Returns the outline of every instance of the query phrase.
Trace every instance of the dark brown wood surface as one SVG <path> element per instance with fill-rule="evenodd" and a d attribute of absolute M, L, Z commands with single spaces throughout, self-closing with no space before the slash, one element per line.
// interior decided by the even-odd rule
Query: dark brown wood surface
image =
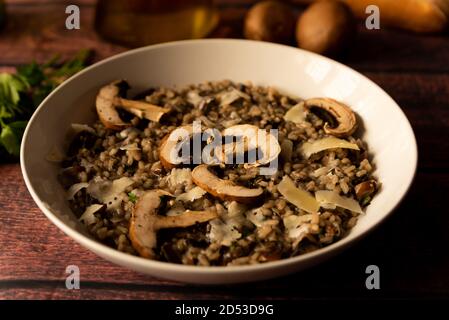
<path fill-rule="evenodd" d="M 384 88 L 400 105 L 413 125 L 419 146 L 419 169 L 414 183 L 409 194 L 391 218 L 354 247 L 322 265 L 283 278 L 251 284 L 227 286 L 205 286 L 189 285 L 146 276 L 109 263 L 77 244 L 46 219 L 34 203 L 25 187 L 18 164 L 0 164 L 0 299 L 34 298 L 43 299 L 183 299 L 224 298 L 299 299 L 389 299 L 412 298 L 449 298 L 449 214 L 448 210 L 449 180 L 449 35 L 420 36 L 395 30 L 366 31 L 361 25 L 357 41 L 349 54 L 339 60 L 364 74 Z M 42 0 L 9 0 L 7 4 L 9 23 L 0 33 L 0 69 L 9 69 L 31 60 L 44 61 L 58 52 L 64 57 L 70 56 L 80 48 L 93 48 L 96 61 L 128 49 L 105 42 L 96 35 L 92 28 L 94 5 L 92 0 L 72 1 Z M 222 0 L 218 1 L 222 20 L 213 37 L 241 37 L 242 19 L 252 0 Z M 64 26 L 66 3 L 78 3 L 81 9 L 81 31 L 67 31 Z M 365 268 L 371 264 L 379 265 L 381 273 L 381 290 L 370 291 L 365 288 Z M 81 290 L 66 290 L 65 285 L 65 267 L 72 264 L 79 265 L 81 274 Z"/>

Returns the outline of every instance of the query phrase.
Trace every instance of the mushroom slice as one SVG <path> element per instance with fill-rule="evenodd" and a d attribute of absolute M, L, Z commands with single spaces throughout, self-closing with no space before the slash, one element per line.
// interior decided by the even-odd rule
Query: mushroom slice
<path fill-rule="evenodd" d="M 180 215 L 174 216 L 162 216 L 158 217 L 156 224 L 156 229 L 177 228 L 183 228 L 192 226 L 198 223 L 206 222 L 211 220 L 217 218 L 217 213 L 210 211 L 200 211 L 188 210 Z"/>
<path fill-rule="evenodd" d="M 264 165 L 269 163 L 275 159 L 280 154 L 281 150 L 278 140 L 272 133 L 268 133 L 265 129 L 260 129 L 253 125 L 244 124 L 242 125 L 238 125 L 228 128 L 223 131 L 223 136 L 230 136 L 241 137 L 240 141 L 244 141 L 240 143 L 240 146 L 243 142 L 243 148 L 239 149 L 250 153 L 248 167 Z M 229 148 L 232 152 L 236 152 L 236 149 L 240 148 Z M 258 152 L 252 156 L 251 152 Z M 224 158 L 228 158 L 226 154 Z"/>
<path fill-rule="evenodd" d="M 135 100 L 131 100 L 120 98 L 120 106 L 129 112 L 135 115 L 140 118 L 145 118 L 154 122 L 158 122 L 164 114 L 171 110 L 168 108 L 164 108 L 151 104 L 147 102 Z"/>
<path fill-rule="evenodd" d="M 331 135 L 338 137 L 347 137 L 354 133 L 357 128 L 357 120 L 354 112 L 346 105 L 333 99 L 327 98 L 313 98 L 305 101 L 304 104 L 305 109 L 312 111 L 317 113 L 319 117 L 325 118 L 326 121 L 324 127 L 325 133 Z"/>
<path fill-rule="evenodd" d="M 361 200 L 373 195 L 376 192 L 377 188 L 377 182 L 374 180 L 369 180 L 358 184 L 354 187 L 355 193 L 358 200 Z"/>
<path fill-rule="evenodd" d="M 251 189 L 237 185 L 231 181 L 220 179 L 209 170 L 207 165 L 203 164 L 196 167 L 192 172 L 192 179 L 194 183 L 214 196 L 223 200 L 236 201 L 242 203 L 252 203 L 259 198 L 263 194 L 263 190 L 261 188 L 255 189 Z"/>
<path fill-rule="evenodd" d="M 214 148 L 214 154 L 217 159 L 219 163 L 228 164 L 240 164 L 244 162 L 244 154 L 250 150 L 250 148 L 255 149 L 249 145 L 249 141 L 246 137 L 242 137 L 235 141 L 225 143 Z M 234 162 L 234 157 L 236 157 L 236 162 Z"/>
<path fill-rule="evenodd" d="M 159 158 L 164 168 L 169 169 L 175 168 L 177 166 L 182 163 L 184 159 L 179 158 L 179 151 L 183 144 L 187 142 L 192 138 L 193 134 L 193 125 L 185 125 L 187 126 L 182 126 L 174 130 L 163 138 L 161 145 L 159 149 Z"/>
<path fill-rule="evenodd" d="M 152 121 L 159 121 L 162 115 L 170 111 L 170 108 L 164 108 L 145 102 L 126 99 L 121 97 L 129 87 L 126 81 L 120 80 L 119 81 L 115 81 L 101 88 L 96 99 L 96 109 L 100 120 L 106 128 L 117 130 L 121 130 L 131 125 L 131 124 L 124 122 L 120 117 L 116 109 L 119 107 L 128 111 L 141 118 L 146 118 Z"/>
<path fill-rule="evenodd" d="M 144 193 L 136 204 L 132 214 L 129 230 L 129 236 L 134 249 L 143 257 L 151 259 L 155 257 L 154 250 L 157 244 L 157 231 L 161 229 L 172 228 L 182 228 L 191 226 L 197 223 L 203 223 L 216 218 L 217 213 L 209 211 L 188 211 L 176 216 L 158 216 L 157 211 L 161 204 L 161 197 L 168 194 L 160 190 L 152 190 Z"/>

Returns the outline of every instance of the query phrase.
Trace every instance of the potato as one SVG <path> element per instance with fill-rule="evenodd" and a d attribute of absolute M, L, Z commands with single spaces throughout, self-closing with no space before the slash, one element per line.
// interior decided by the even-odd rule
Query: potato
<path fill-rule="evenodd" d="M 297 42 L 299 47 L 317 53 L 327 55 L 336 55 L 349 46 L 354 39 L 356 32 L 356 24 L 354 16 L 348 6 L 341 2 L 327 1 L 319 1 L 309 6 L 299 18 L 297 23 L 296 36 Z"/>
<path fill-rule="evenodd" d="M 383 24 L 422 33 L 427 33 L 440 32 L 446 29 L 449 23 L 448 19 L 449 11 L 449 1 L 445 0 L 357 0 L 344 0 L 351 8 L 354 14 L 358 17 L 364 19 L 368 16 L 366 13 L 366 7 L 370 5 L 375 5 L 379 7 L 380 11 L 380 21 L 382 26 Z"/>
<path fill-rule="evenodd" d="M 291 8 L 286 4 L 276 1 L 262 1 L 253 6 L 247 13 L 244 24 L 244 36 L 248 39 L 282 43 L 288 43 L 293 40 L 295 24 L 295 16 Z"/>

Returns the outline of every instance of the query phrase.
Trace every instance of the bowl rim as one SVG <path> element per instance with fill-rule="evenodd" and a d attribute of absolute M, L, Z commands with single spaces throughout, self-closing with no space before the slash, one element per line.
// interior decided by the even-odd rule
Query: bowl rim
<path fill-rule="evenodd" d="M 240 39 L 195 39 L 170 42 L 147 46 L 122 52 L 97 62 L 79 72 L 65 81 L 46 97 L 36 109 L 30 119 L 24 132 L 20 153 L 20 162 L 22 174 L 27 188 L 36 204 L 49 220 L 68 236 L 87 249 L 97 254 L 101 253 L 101 257 L 113 257 L 114 261 L 120 261 L 141 268 L 164 269 L 170 272 L 179 272 L 199 275 L 210 274 L 216 275 L 233 274 L 242 272 L 261 271 L 266 269 L 286 267 L 295 265 L 300 262 L 310 261 L 318 257 L 337 253 L 360 240 L 374 230 L 395 211 L 404 199 L 413 183 L 416 173 L 418 161 L 418 150 L 416 138 L 412 127 L 406 115 L 393 98 L 378 85 L 361 73 L 339 62 L 324 56 L 298 48 L 280 44 L 259 41 Z M 252 44 L 258 46 L 275 47 L 285 50 L 294 51 L 303 55 L 326 61 L 339 67 L 352 74 L 356 74 L 369 84 L 379 90 L 395 105 L 404 121 L 409 132 L 408 136 L 412 139 L 411 158 L 407 159 L 412 162 L 412 172 L 405 181 L 406 187 L 397 198 L 396 202 L 390 211 L 385 213 L 381 219 L 369 226 L 366 230 L 351 238 L 347 236 L 323 248 L 294 257 L 251 265 L 225 266 L 206 266 L 186 265 L 147 259 L 139 256 L 135 256 L 119 251 L 81 233 L 68 225 L 50 210 L 38 196 L 29 178 L 29 174 L 25 162 L 25 150 L 31 126 L 40 111 L 52 97 L 57 92 L 85 73 L 87 73 L 101 65 L 106 64 L 113 60 L 147 51 L 180 46 L 202 44 L 206 43 L 214 44 L 223 43 L 230 45 Z"/>

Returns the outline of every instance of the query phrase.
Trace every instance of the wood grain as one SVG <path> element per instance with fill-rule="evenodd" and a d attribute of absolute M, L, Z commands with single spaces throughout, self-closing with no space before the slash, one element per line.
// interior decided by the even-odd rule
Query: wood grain
<path fill-rule="evenodd" d="M 435 295 L 449 294 L 449 278 L 440 276 L 449 265 L 449 257 L 435 241 L 442 244 L 448 243 L 449 235 L 446 231 L 449 220 L 444 202 L 433 200 L 444 198 L 449 182 L 449 174 L 419 173 L 410 194 L 390 220 L 354 248 L 326 263 L 301 273 L 279 279 L 248 285 L 218 287 L 189 285 L 148 277 L 111 264 L 89 252 L 64 235 L 46 219 L 30 198 L 21 179 L 18 165 L 5 165 L 0 167 L 2 198 L 0 221 L 0 288 L 4 295 L 15 290 L 35 291 L 54 294 L 58 297 L 72 297 L 73 291 L 64 290 L 65 270 L 68 265 L 74 264 L 80 266 L 81 282 L 88 290 L 80 290 L 75 296 L 86 298 L 97 292 L 102 295 L 110 291 L 146 291 L 146 296 L 165 298 L 168 291 L 175 298 L 247 298 L 290 298 L 323 297 L 343 297 L 349 297 L 356 292 L 361 298 L 371 296 L 370 292 L 362 290 L 364 281 L 364 268 L 370 264 L 379 265 L 383 271 L 383 291 L 392 296 L 402 296 L 427 291 Z M 423 221 L 432 220 L 431 227 L 423 227 Z M 3 199 L 16 199 L 9 203 Z"/>
<path fill-rule="evenodd" d="M 447 250 L 449 218 L 445 201 L 449 183 L 449 42 L 446 35 L 424 37 L 402 32 L 386 30 L 366 31 L 360 26 L 359 36 L 351 52 L 339 60 L 357 69 L 378 84 L 396 100 L 411 122 L 417 138 L 420 154 L 418 174 L 409 194 L 394 214 L 384 224 L 354 247 L 335 258 L 314 268 L 283 278 L 251 284 L 228 286 L 201 286 L 184 284 L 146 276 L 112 264 L 98 257 L 66 236 L 53 225 L 34 204 L 23 182 L 18 164 L 0 164 L 0 181 L 0 299 L 217 299 L 248 298 L 271 299 L 334 299 L 443 298 L 449 298 L 449 255 Z M 81 48 L 93 48 L 98 60 L 129 49 L 105 42 L 93 32 L 94 0 L 61 1 L 53 0 L 8 0 L 9 25 L 0 33 L 0 68 L 11 71 L 13 67 L 31 60 L 45 61 L 56 53 L 68 57 Z M 216 37 L 241 37 L 242 19 L 247 9 L 256 0 L 218 0 L 217 4 L 221 12 L 221 23 L 211 36 Z M 67 3 L 79 4 L 81 8 L 81 31 L 67 31 L 64 27 L 64 9 Z M 381 290 L 375 292 L 364 289 L 365 269 L 368 264 L 377 264 L 381 270 Z M 65 268 L 71 264 L 79 265 L 81 273 L 81 290 L 67 290 L 64 285 L 66 275 Z M 303 0 L 295 0 L 296 6 Z"/>
<path fill-rule="evenodd" d="M 2 53 L 1 64 L 6 65 L 16 65 L 25 63 L 32 59 L 39 61 L 44 61 L 57 52 L 63 57 L 69 57 L 81 48 L 91 48 L 97 52 L 96 61 L 128 49 L 102 41 L 93 29 L 94 7 L 91 2 L 86 0 L 85 5 L 81 7 L 81 30 L 65 30 L 65 2 L 47 0 L 30 2 L 18 0 L 10 1 L 8 8 L 9 22 L 4 30 L 0 32 L 0 49 Z M 449 55 L 449 42 L 446 35 L 420 36 L 406 32 L 382 30 L 368 31 L 360 24 L 358 38 L 350 52 L 339 60 L 361 71 L 402 71 L 449 72 L 449 66 L 446 60 Z M 218 28 L 212 33 L 211 37 L 242 37 L 242 20 L 247 10 L 247 6 L 235 6 L 223 0 L 217 5 L 221 6 L 221 22 Z"/>

